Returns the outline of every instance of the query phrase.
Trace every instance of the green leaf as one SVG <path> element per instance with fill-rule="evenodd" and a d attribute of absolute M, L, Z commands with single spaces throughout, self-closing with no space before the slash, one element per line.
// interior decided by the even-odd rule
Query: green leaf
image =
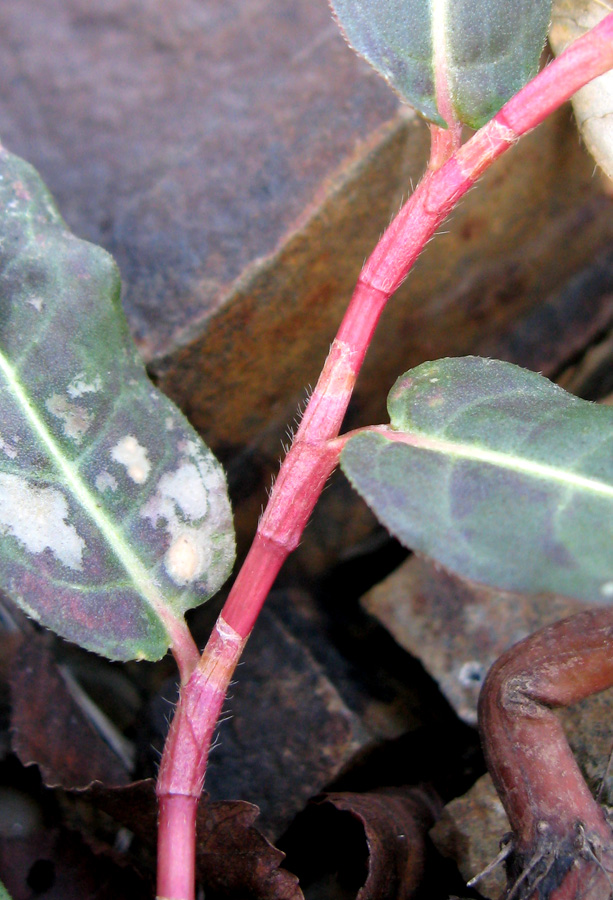
<path fill-rule="evenodd" d="M 12 900 L 11 896 L 6 889 L 2 883 L 1 881 L 0 884 L 0 900 Z"/>
<path fill-rule="evenodd" d="M 594 602 L 609 602 L 613 594 L 613 409 L 579 400 L 540 376 L 507 363 L 468 357 L 426 363 L 400 377 L 387 399 L 392 423 L 388 433 L 363 432 L 348 440 L 341 458 L 342 468 L 382 523 L 408 547 L 426 554 L 462 576 L 503 589 L 522 592 L 554 592 Z"/>
<path fill-rule="evenodd" d="M 175 406 L 151 385 L 131 339 L 121 310 L 119 272 L 108 253 L 71 235 L 38 175 L 29 165 L 0 148 L 0 322 L 0 586 L 33 617 L 66 638 L 113 659 L 159 658 L 170 645 L 168 630 L 184 613 L 216 592 L 231 570 L 234 552 L 231 515 L 222 469 Z"/>
<path fill-rule="evenodd" d="M 348 43 L 376 69 L 406 101 L 412 105 L 427 119 L 441 126 L 445 125 L 443 107 L 437 94 L 437 84 L 442 80 L 447 87 L 456 119 L 476 129 L 492 117 L 508 99 L 536 74 L 550 19 L 551 0 L 330 0 L 330 4 Z"/>
<path fill-rule="evenodd" d="M 580 131 L 587 148 L 608 177 L 613 179 L 613 70 L 589 83 L 572 97 L 572 104 Z M 613 10 L 613 5 L 602 0 L 554 0 L 552 22 L 549 37 L 553 51 L 557 56 L 573 41 L 595 26 L 609 13 Z"/>

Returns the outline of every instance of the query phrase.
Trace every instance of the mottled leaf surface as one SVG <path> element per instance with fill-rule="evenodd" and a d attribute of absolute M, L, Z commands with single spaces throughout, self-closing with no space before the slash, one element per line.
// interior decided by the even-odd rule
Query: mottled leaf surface
<path fill-rule="evenodd" d="M 551 0 L 358 0 L 330 0 L 334 14 L 349 44 L 361 55 L 412 105 L 426 118 L 439 125 L 445 125 L 440 95 L 441 83 L 447 86 L 455 118 L 475 129 L 488 121 L 513 94 L 535 75 L 549 24 Z"/>
<path fill-rule="evenodd" d="M 613 70 L 589 83 L 575 94 L 572 101 L 576 119 L 584 141 L 590 152 L 609 178 L 613 178 Z M 549 37 L 552 48 L 556 55 L 560 54 L 570 43 L 598 24 L 613 8 L 612 0 L 554 0 L 551 27 Z"/>
<path fill-rule="evenodd" d="M 187 610 L 211 596 L 226 579 L 233 561 L 234 544 L 230 511 L 222 468 L 173 404 L 152 386 L 130 338 L 120 304 L 120 283 L 117 268 L 108 253 L 70 234 L 35 170 L 0 147 L 0 389 L 0 585 L 32 616 L 68 639 L 112 658 L 160 658 L 170 644 L 168 629 Z"/>
<path fill-rule="evenodd" d="M 531 592 L 554 592 L 592 602 L 610 602 L 613 595 L 613 409 L 577 399 L 539 375 L 502 362 L 469 357 L 425 363 L 399 378 L 387 399 L 392 424 L 388 433 L 361 433 L 349 440 L 341 457 L 342 468 L 382 522 L 408 547 L 426 554 L 465 577 L 508 590 Z"/>

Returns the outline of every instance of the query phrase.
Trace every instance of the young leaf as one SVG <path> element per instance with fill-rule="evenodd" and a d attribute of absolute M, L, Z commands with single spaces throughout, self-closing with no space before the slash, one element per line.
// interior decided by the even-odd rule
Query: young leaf
<path fill-rule="evenodd" d="M 481 127 L 535 74 L 545 41 L 550 18 L 551 0 L 358 0 L 329 0 L 332 10 L 349 44 L 361 55 L 412 105 L 426 118 L 440 126 L 446 125 L 441 91 L 448 93 L 456 120 L 475 128 Z"/>
<path fill-rule="evenodd" d="M 591 82 L 576 93 L 572 99 L 576 119 L 584 141 L 589 151 L 608 177 L 613 179 L 613 70 Z M 612 0 L 554 0 L 551 28 L 549 38 L 554 53 L 558 55 L 574 40 L 599 23 L 613 8 Z"/>
<path fill-rule="evenodd" d="M 522 592 L 554 592 L 593 602 L 610 602 L 613 592 L 613 409 L 577 399 L 541 376 L 507 363 L 468 357 L 426 363 L 400 377 L 388 397 L 391 429 L 358 434 L 347 442 L 341 457 L 341 467 L 384 525 L 411 549 L 423 552 L 464 577 L 507 590 Z"/>
<path fill-rule="evenodd" d="M 133 345 L 120 306 L 120 283 L 116 265 L 105 251 L 74 237 L 67 229 L 38 175 L 29 165 L 0 148 L 0 318 L 0 586 L 33 617 L 65 637 L 112 659 L 159 658 L 171 643 L 168 632 L 187 609 L 210 597 L 226 579 L 233 562 L 234 542 L 223 470 L 173 404 L 152 386 Z"/>

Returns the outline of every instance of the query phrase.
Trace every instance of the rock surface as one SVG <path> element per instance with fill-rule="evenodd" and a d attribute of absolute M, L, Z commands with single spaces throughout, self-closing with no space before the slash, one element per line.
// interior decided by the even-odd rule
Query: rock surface
<path fill-rule="evenodd" d="M 74 231 L 103 245 L 117 256 L 125 281 L 124 301 L 131 328 L 161 385 L 177 400 L 229 468 L 241 546 L 248 540 L 265 498 L 264 488 L 277 468 L 282 434 L 308 384 L 314 383 L 365 256 L 424 168 L 428 142 L 426 125 L 400 106 L 385 84 L 346 48 L 323 0 L 226 0 L 102 0 L 94 5 L 87 0 L 25 0 L 0 6 L 3 53 L 0 60 L 2 141 L 38 166 Z M 609 199 L 592 176 L 593 164 L 581 150 L 566 109 L 502 158 L 454 214 L 451 231 L 435 240 L 383 318 L 348 418 L 348 427 L 384 420 L 384 396 L 398 374 L 426 358 L 471 352 L 501 338 L 515 322 L 592 261 L 597 250 L 610 244 L 613 228 Z M 305 544 L 318 570 L 338 552 L 339 538 L 356 544 L 371 532 L 374 524 L 340 479 L 327 493 Z"/>
<path fill-rule="evenodd" d="M 404 648 L 419 659 L 434 678 L 459 716 L 469 723 L 476 724 L 478 694 L 489 667 L 508 647 L 544 626 L 585 608 L 580 602 L 556 596 L 522 597 L 464 582 L 424 559 L 412 557 L 362 599 L 364 607 L 381 622 Z M 449 803 L 432 834 L 439 851 L 455 860 L 467 881 L 485 869 L 499 853 L 499 842 L 510 827 L 489 776 L 484 776 L 463 796 Z M 613 718 L 613 693 L 611 689 L 559 712 L 570 744 L 586 780 L 594 793 L 602 789 L 603 801 L 610 802 L 611 778 L 608 769 L 612 738 L 610 724 Z M 476 886 L 484 897 L 497 900 L 505 883 L 504 867 L 498 866 Z"/>

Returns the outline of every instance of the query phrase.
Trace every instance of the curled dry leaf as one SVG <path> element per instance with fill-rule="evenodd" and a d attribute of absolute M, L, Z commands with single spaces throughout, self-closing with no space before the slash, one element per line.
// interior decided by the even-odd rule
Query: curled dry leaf
<path fill-rule="evenodd" d="M 24 765 L 37 763 L 46 785 L 68 788 L 84 787 L 96 780 L 109 784 L 120 785 L 129 781 L 126 765 L 105 739 L 76 697 L 71 685 L 56 663 L 52 650 L 46 640 L 32 630 L 22 642 L 16 654 L 11 679 L 11 720 L 13 749 Z"/>
<path fill-rule="evenodd" d="M 440 800 L 430 792 L 420 788 L 398 787 L 363 793 L 329 793 L 315 799 L 297 819 L 287 837 L 288 863 L 308 882 L 326 883 L 329 873 L 336 873 L 342 890 L 357 891 L 356 900 L 381 900 L 385 898 L 408 900 L 420 885 L 424 873 L 426 858 L 426 836 L 440 813 Z"/>
<path fill-rule="evenodd" d="M 258 815 L 258 808 L 243 801 L 226 801 L 212 802 L 204 793 L 199 806 L 197 825 L 197 865 L 198 877 L 205 887 L 207 900 L 221 897 L 226 900 L 304 900 L 296 876 L 279 867 L 285 855 L 270 843 L 254 825 Z M 89 802 L 129 829 L 145 843 L 155 842 L 157 811 L 154 781 L 148 780 L 112 789 L 97 783 L 78 793 L 80 798 Z"/>
<path fill-rule="evenodd" d="M 75 832 L 56 827 L 43 829 L 19 838 L 0 836 L 0 873 L 8 894 L 3 893 L 0 883 L 0 900 L 31 900 L 36 897 L 43 897 L 47 900 L 128 900 L 150 900 L 152 887 L 129 866 L 119 864 L 113 851 L 100 845 L 94 850 Z"/>
<path fill-rule="evenodd" d="M 613 70 L 591 82 L 574 95 L 572 102 L 577 122 L 586 145 L 593 157 L 609 178 L 613 179 Z M 558 55 L 573 41 L 600 22 L 613 8 L 612 0 L 554 0 L 549 38 L 554 53 Z"/>

